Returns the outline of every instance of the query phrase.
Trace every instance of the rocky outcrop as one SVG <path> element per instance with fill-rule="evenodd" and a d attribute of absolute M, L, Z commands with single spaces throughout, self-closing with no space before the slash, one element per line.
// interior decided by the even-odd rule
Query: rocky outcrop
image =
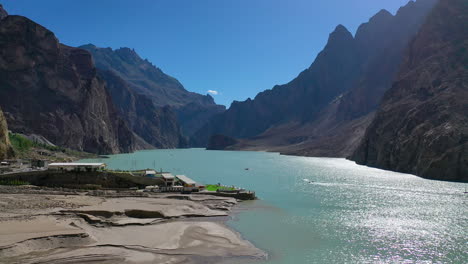
<path fill-rule="evenodd" d="M 468 181 L 468 38 L 468 6 L 466 0 L 440 0 L 422 28 L 410 45 L 396 82 L 385 95 L 374 120 L 368 129 L 362 143 L 351 157 L 356 163 L 397 171 L 415 174 L 424 177 L 434 179 Z"/>
<path fill-rule="evenodd" d="M 195 134 L 196 145 L 205 147 L 211 135 L 218 134 L 244 139 L 236 146 L 231 146 L 230 149 L 266 150 L 295 155 L 345 157 L 350 155 L 357 146 L 372 118 L 375 110 L 385 91 L 389 89 L 401 63 L 404 50 L 437 0 L 419 0 L 401 8 L 395 16 L 384 10 L 381 11 L 360 27 L 355 37 L 343 26 L 338 26 L 330 36 L 327 45 L 310 67 L 289 83 L 258 94 L 253 100 L 249 99 L 244 102 L 234 102 L 229 110 L 215 117 Z"/>
<path fill-rule="evenodd" d="M 2 20 L 8 16 L 8 14 L 1 4 L 0 5 L 0 20 Z"/>
<path fill-rule="evenodd" d="M 5 118 L 1 109 L 0 110 L 0 159 L 4 159 L 13 156 L 13 151 L 10 145 L 7 123 Z"/>
<path fill-rule="evenodd" d="M 61 45 L 52 32 L 25 17 L 17 16 L 8 16 L 0 22 L 0 104 L 4 111 L 10 130 L 24 134 L 35 134 L 43 136 L 54 144 L 78 150 L 102 154 L 135 151 L 135 137 L 124 120 L 120 118 L 106 89 L 105 82 L 98 78 L 90 53 L 84 50 Z"/>
<path fill-rule="evenodd" d="M 179 122 L 185 135 L 190 136 L 204 124 L 210 118 L 214 115 L 224 111 L 225 106 L 216 105 L 213 99 L 210 95 L 202 95 L 187 91 L 179 81 L 163 72 L 147 60 L 142 59 L 134 50 L 127 48 L 122 48 L 114 50 L 110 48 L 99 48 L 91 44 L 79 47 L 87 50 L 92 53 L 97 68 L 111 72 L 128 82 L 128 86 L 134 91 L 147 97 L 158 107 L 171 106 L 177 114 Z"/>
<path fill-rule="evenodd" d="M 105 80 L 113 102 L 116 107 L 118 112 L 124 119 L 135 134 L 149 144 L 147 147 L 166 148 L 170 148 L 187 147 L 187 140 L 181 134 L 180 128 L 178 124 L 176 114 L 168 107 L 156 107 L 151 100 L 146 96 L 139 94 L 129 87 L 127 82 L 112 72 L 108 71 L 98 70 L 99 76 Z"/>

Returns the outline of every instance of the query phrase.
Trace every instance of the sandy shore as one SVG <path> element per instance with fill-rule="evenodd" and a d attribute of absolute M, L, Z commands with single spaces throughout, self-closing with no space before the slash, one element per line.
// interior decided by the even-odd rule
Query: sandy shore
<path fill-rule="evenodd" d="M 169 264 L 184 263 L 217 263 L 225 259 L 243 257 L 254 259 L 264 259 L 266 254 L 241 238 L 239 234 L 226 227 L 224 223 L 231 209 L 238 202 L 234 199 L 204 195 L 148 195 L 148 197 L 132 197 L 131 193 L 123 195 L 113 192 L 90 195 L 91 193 L 81 193 L 20 187 L 0 187 L 0 263 L 165 263 Z"/>

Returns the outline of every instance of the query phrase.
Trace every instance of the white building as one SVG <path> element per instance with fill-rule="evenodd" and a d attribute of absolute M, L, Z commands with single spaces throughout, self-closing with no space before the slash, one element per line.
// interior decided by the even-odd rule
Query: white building
<path fill-rule="evenodd" d="M 145 171 L 145 175 L 146 177 L 150 177 L 152 178 L 156 177 L 156 173 L 157 175 L 156 171 L 152 170 L 147 170 Z"/>
<path fill-rule="evenodd" d="M 163 172 L 162 177 L 165 182 L 166 186 L 168 186 L 169 187 L 174 185 L 175 177 L 175 176 L 169 173 L 164 173 Z"/>
<path fill-rule="evenodd" d="M 195 181 L 184 175 L 178 175 L 176 176 L 179 181 L 181 181 L 184 187 L 196 187 L 196 183 L 197 184 Z"/>

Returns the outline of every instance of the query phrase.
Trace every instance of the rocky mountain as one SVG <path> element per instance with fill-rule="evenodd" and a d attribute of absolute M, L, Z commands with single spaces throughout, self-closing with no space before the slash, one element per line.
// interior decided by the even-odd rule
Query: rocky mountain
<path fill-rule="evenodd" d="M 98 77 L 90 53 L 84 50 L 61 45 L 52 32 L 38 24 L 24 17 L 18 16 L 6 16 L 0 22 L 0 104 L 4 111 L 10 130 L 24 134 L 35 134 L 40 135 L 57 145 L 100 154 L 109 153 L 130 152 L 136 149 L 135 136 L 126 123 L 118 114 L 106 89 L 106 83 Z"/>
<path fill-rule="evenodd" d="M 6 120 L 0 108 L 0 159 L 4 159 L 12 156 L 13 154 L 10 144 L 7 125 Z"/>
<path fill-rule="evenodd" d="M 437 0 L 419 0 L 415 2 L 411 1 L 394 15 L 384 10 L 381 11 L 360 27 L 354 37 L 344 26 L 338 26 L 330 36 L 327 44 L 323 51 L 318 55 L 313 64 L 290 83 L 278 86 L 257 95 L 253 100 L 249 99 L 243 102 L 234 102 L 226 112 L 215 117 L 194 135 L 196 145 L 205 147 L 211 135 L 224 135 L 230 137 L 244 139 L 227 149 L 265 150 L 281 152 L 285 154 L 313 156 L 325 156 L 344 157 L 351 154 L 358 144 L 373 117 L 374 112 L 385 91 L 389 89 L 401 63 L 404 51 L 411 39 L 417 32 Z"/>
<path fill-rule="evenodd" d="M 440 0 L 417 35 L 411 42 L 398 76 L 391 89 L 386 92 L 375 118 L 367 130 L 363 141 L 351 157 L 356 163 L 397 171 L 416 174 L 426 178 L 448 180 L 468 181 L 468 2 L 464 0 Z"/>
<path fill-rule="evenodd" d="M 1 4 L 0 5 L 0 20 L 1 20 L 7 17 L 8 15 L 8 14 Z"/>
<path fill-rule="evenodd" d="M 239 143 L 240 142 L 236 139 L 224 136 L 225 135 L 215 135 L 210 138 L 210 142 L 208 143 L 207 150 L 224 150 L 230 146 L 234 145 Z"/>
<path fill-rule="evenodd" d="M 98 69 L 98 75 L 105 80 L 107 89 L 118 112 L 132 129 L 140 140 L 140 147 L 147 148 L 169 148 L 186 147 L 187 141 L 182 135 L 175 113 L 168 107 L 156 107 L 151 100 L 147 96 L 137 93 L 131 88 L 129 83 L 110 71 L 106 71 Z M 144 143 L 148 143 L 147 147 Z"/>
<path fill-rule="evenodd" d="M 79 47 L 89 51 L 93 56 L 97 68 L 111 72 L 128 82 L 128 87 L 152 100 L 155 105 L 160 107 L 169 106 L 176 112 L 178 119 L 184 133 L 188 136 L 192 135 L 194 131 L 198 129 L 210 118 L 214 115 L 224 111 L 225 106 L 216 105 L 213 99 L 210 95 L 202 95 L 187 91 L 179 81 L 163 72 L 147 60 L 142 59 L 134 50 L 127 48 L 122 48 L 114 50 L 110 48 L 99 48 L 91 44 Z"/>
<path fill-rule="evenodd" d="M 328 43 L 323 51 L 318 55 L 316 60 L 309 69 L 305 70 L 295 79 L 286 85 L 278 86 L 258 94 L 254 100 L 249 99 L 243 102 L 233 102 L 228 111 L 216 117 L 196 134 L 197 139 L 202 145 L 206 145 L 210 135 L 219 134 L 237 138 L 248 138 L 259 135 L 271 127 L 290 122 L 300 123 L 315 118 L 319 110 L 335 97 L 346 90 L 346 85 L 355 81 L 359 68 L 357 62 L 357 56 L 352 35 L 346 28 L 340 25 L 330 36 Z M 341 74 L 333 74 L 335 69 Z"/>

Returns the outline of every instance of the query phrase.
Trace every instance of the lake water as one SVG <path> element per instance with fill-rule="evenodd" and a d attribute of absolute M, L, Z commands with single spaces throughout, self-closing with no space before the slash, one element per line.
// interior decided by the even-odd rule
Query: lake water
<path fill-rule="evenodd" d="M 257 246 L 269 253 L 269 258 L 265 263 L 274 264 L 331 263 L 468 263 L 468 195 L 463 193 L 468 184 L 426 180 L 410 175 L 391 172 L 360 166 L 344 159 L 314 158 L 283 156 L 273 153 L 208 151 L 200 149 L 162 150 L 143 151 L 131 154 L 114 155 L 102 160 L 112 169 L 128 169 L 161 168 L 174 174 L 184 174 L 202 183 L 219 183 L 255 190 L 261 200 L 241 203 L 239 211 L 228 224 Z M 247 260 L 238 261 L 234 263 L 247 263 Z M 304 178 L 314 182 L 309 184 Z"/>

